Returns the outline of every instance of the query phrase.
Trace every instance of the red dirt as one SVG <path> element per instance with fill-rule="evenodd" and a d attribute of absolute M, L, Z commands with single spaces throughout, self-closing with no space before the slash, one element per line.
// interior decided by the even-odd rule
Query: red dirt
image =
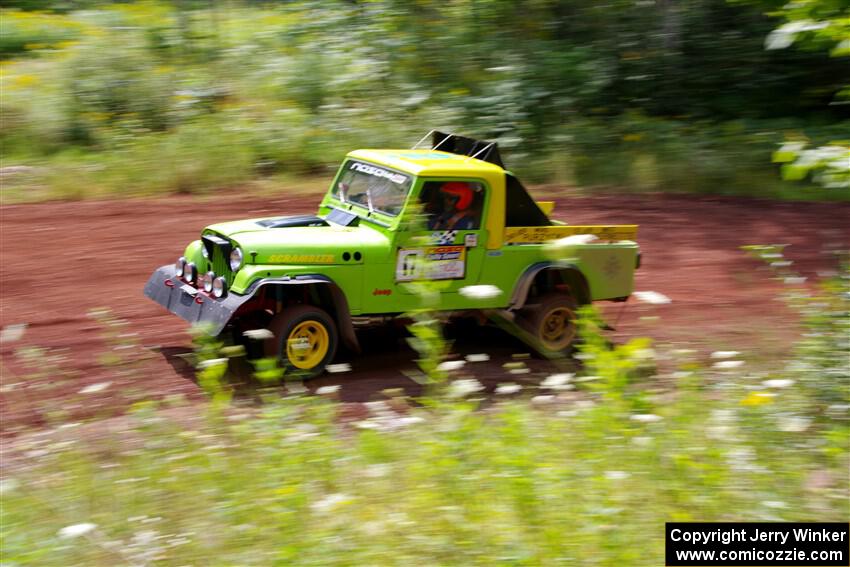
<path fill-rule="evenodd" d="M 201 397 L 190 366 L 179 356 L 192 351 L 186 325 L 143 296 L 141 290 L 153 268 L 172 262 L 203 227 L 214 222 L 250 217 L 313 212 L 317 198 L 265 198 L 230 195 L 212 200 L 184 197 L 148 200 L 54 203 L 0 207 L 0 258 L 0 325 L 28 324 L 21 341 L 0 343 L 2 435 L 7 436 L 60 419 L 116 415 L 136 401 L 172 396 Z M 782 285 L 771 278 L 771 272 L 738 250 L 742 244 L 785 243 L 796 271 L 811 278 L 836 267 L 830 250 L 850 250 L 850 204 L 818 203 L 782 203 L 742 199 L 674 196 L 603 196 L 557 199 L 556 216 L 575 224 L 637 223 L 644 262 L 637 275 L 636 289 L 660 292 L 673 299 L 670 305 L 650 305 L 634 302 L 604 306 L 607 318 L 619 328 L 612 338 L 619 342 L 635 336 L 652 336 L 658 343 L 697 348 L 703 357 L 716 348 L 742 350 L 749 359 L 776 360 L 793 343 L 797 319 L 777 298 Z M 365 355 L 351 361 L 353 372 L 323 376 L 308 385 L 340 384 L 343 401 L 367 401 L 388 388 L 403 388 L 413 394 L 420 389 L 404 372 L 415 369 L 414 354 L 400 341 L 373 331 L 365 341 Z M 488 352 L 492 361 L 467 365 L 475 376 L 489 383 L 532 380 L 553 369 L 549 362 L 530 360 L 532 375 L 509 375 L 500 365 L 525 349 L 509 337 L 492 330 L 470 338 L 462 332 L 454 347 L 461 354 Z M 56 360 L 37 369 L 25 366 L 17 350 L 29 346 L 45 347 Z M 116 349 L 102 339 L 105 328 L 136 334 L 137 344 Z M 105 326 L 88 315 L 91 310 L 105 307 L 117 318 L 130 323 L 123 328 Z M 110 386 L 96 393 L 79 393 L 87 385 L 110 381 Z M 116 355 L 111 362 L 102 359 L 105 354 Z"/>

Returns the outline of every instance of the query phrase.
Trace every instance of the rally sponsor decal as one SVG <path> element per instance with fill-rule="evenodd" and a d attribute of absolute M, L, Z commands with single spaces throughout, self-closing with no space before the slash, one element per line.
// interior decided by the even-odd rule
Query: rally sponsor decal
<path fill-rule="evenodd" d="M 438 245 L 449 245 L 454 244 L 457 234 L 457 230 L 448 230 L 444 231 L 436 231 L 431 234 L 429 240 L 430 243 Z"/>
<path fill-rule="evenodd" d="M 371 165 L 359 162 L 352 162 L 350 168 L 350 169 L 373 176 L 387 179 L 396 184 L 402 184 L 406 182 L 408 178 L 404 175 Z"/>
<path fill-rule="evenodd" d="M 589 226 L 567 225 L 553 225 L 555 226 L 531 227 L 506 227 L 505 232 L 505 242 L 509 244 L 518 244 L 542 242 L 580 234 L 592 234 L 605 241 L 636 240 L 638 225 L 609 225 Z"/>
<path fill-rule="evenodd" d="M 401 282 L 419 280 L 434 280 L 461 279 L 465 277 L 466 252 L 465 246 L 432 246 L 421 248 L 410 248 L 400 249 L 398 253 L 396 271 L 396 281 Z"/>

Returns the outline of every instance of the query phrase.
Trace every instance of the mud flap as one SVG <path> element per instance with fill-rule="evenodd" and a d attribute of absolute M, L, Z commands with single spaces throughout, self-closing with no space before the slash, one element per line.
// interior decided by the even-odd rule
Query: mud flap
<path fill-rule="evenodd" d="M 193 325 L 201 325 L 209 335 L 216 336 L 221 332 L 241 305 L 250 299 L 250 295 L 227 294 L 224 298 L 218 299 L 208 295 L 183 282 L 174 276 L 174 265 L 167 265 L 159 268 L 151 276 L 145 286 L 144 291 L 145 295 L 169 311 Z"/>

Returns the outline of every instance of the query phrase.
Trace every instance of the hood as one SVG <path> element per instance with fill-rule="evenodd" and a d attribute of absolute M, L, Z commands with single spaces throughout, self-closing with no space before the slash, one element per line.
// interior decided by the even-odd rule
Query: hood
<path fill-rule="evenodd" d="M 362 255 L 369 253 L 374 257 L 376 252 L 388 253 L 390 239 L 382 232 L 368 223 L 363 223 L 357 226 L 342 226 L 329 223 L 323 219 L 313 216 L 277 217 L 236 221 L 216 224 L 206 228 L 205 234 L 213 233 L 227 238 L 242 249 L 247 262 L 253 264 L 331 264 L 344 263 L 343 254 L 347 252 L 353 256 L 357 251 Z"/>

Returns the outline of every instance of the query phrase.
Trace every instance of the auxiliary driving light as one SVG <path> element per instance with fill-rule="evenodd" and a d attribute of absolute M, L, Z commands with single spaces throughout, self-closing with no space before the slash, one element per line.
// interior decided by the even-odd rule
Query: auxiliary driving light
<path fill-rule="evenodd" d="M 211 293 L 213 289 L 213 282 L 216 276 L 215 276 L 214 272 L 210 271 L 202 276 L 202 280 L 203 290 L 207 293 Z"/>
<path fill-rule="evenodd" d="M 195 282 L 197 275 L 197 266 L 193 263 L 189 262 L 184 265 L 183 272 L 183 279 L 188 282 L 191 283 Z"/>
<path fill-rule="evenodd" d="M 222 298 L 226 293 L 226 289 L 227 285 L 225 279 L 222 277 L 216 277 L 212 282 L 212 295 L 217 298 Z"/>
<path fill-rule="evenodd" d="M 180 257 L 175 264 L 175 271 L 174 275 L 180 278 L 183 274 L 186 261 L 185 257 Z"/>

